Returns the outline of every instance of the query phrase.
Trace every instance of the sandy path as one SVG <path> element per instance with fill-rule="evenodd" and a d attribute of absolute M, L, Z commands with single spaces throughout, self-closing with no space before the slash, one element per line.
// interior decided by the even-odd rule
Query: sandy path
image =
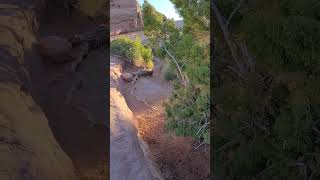
<path fill-rule="evenodd" d="M 122 86 L 122 91 L 129 107 L 132 110 L 137 121 L 137 125 L 139 134 L 147 143 L 154 158 L 154 160 L 158 165 L 165 179 L 173 180 L 177 179 L 192 180 L 200 180 L 209 179 L 210 168 L 209 167 L 209 149 L 203 146 L 195 151 L 194 149 L 195 141 L 189 137 L 178 137 L 173 133 L 166 130 L 165 125 L 166 121 L 165 114 L 164 103 L 170 95 L 172 88 L 169 82 L 163 79 L 163 72 L 160 71 L 162 62 L 156 60 L 154 71 L 154 75 L 151 77 L 141 77 L 136 82 L 135 88 L 132 90 L 133 85 L 130 83 L 124 83 Z M 131 72 L 136 70 L 130 66 L 129 66 L 124 68 L 123 72 Z"/>

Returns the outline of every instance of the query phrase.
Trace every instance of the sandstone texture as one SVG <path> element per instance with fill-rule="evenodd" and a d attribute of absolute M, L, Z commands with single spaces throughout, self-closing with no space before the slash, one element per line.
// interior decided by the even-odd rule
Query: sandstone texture
<path fill-rule="evenodd" d="M 142 16 L 142 12 L 137 0 L 110 0 L 110 35 L 115 35 L 130 32 L 138 31 L 142 30 L 143 26 Z"/>
<path fill-rule="evenodd" d="M 70 159 L 60 147 L 52 133 L 45 115 L 40 106 L 36 104 L 29 92 L 30 89 L 28 85 L 30 82 L 29 74 L 24 66 L 25 56 L 26 52 L 31 52 L 36 39 L 36 35 L 38 27 L 38 23 L 37 19 L 45 6 L 44 1 L 40 0 L 5 0 L 0 2 L 0 100 L 0 180 L 53 180 L 75 180 L 76 176 L 73 165 Z"/>
<path fill-rule="evenodd" d="M 121 75 L 122 67 L 121 60 L 111 56 L 110 69 L 110 167 L 110 179 L 113 180 L 127 179 L 134 180 L 158 180 L 162 179 L 157 168 L 151 159 L 149 150 L 146 144 L 138 137 L 135 120 L 132 112 L 129 108 L 121 92 L 120 88 L 122 81 L 120 77 Z"/>

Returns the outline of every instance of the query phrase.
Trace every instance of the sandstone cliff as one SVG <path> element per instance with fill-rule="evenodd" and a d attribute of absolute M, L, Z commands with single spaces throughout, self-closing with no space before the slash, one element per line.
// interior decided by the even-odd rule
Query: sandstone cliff
<path fill-rule="evenodd" d="M 111 0 L 110 3 L 110 35 L 114 35 L 118 34 L 123 33 L 138 31 L 142 30 L 143 25 L 142 16 L 142 12 L 137 0 Z"/>
<path fill-rule="evenodd" d="M 35 102 L 30 94 L 31 89 L 30 84 L 30 77 L 28 71 L 24 68 L 25 60 L 25 54 L 33 51 L 33 45 L 36 40 L 36 36 L 38 29 L 38 18 L 45 7 L 43 0 L 8 0 L 0 2 L 0 101 L 0 180 L 18 180 L 22 179 L 43 180 L 72 180 L 76 178 L 72 162 L 60 147 L 54 137 L 48 124 L 48 120 L 42 110 Z"/>

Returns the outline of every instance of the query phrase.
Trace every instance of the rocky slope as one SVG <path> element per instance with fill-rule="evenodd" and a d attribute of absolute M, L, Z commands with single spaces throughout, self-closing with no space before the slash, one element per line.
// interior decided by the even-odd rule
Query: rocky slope
<path fill-rule="evenodd" d="M 122 33 L 132 32 L 142 30 L 143 24 L 142 17 L 142 13 L 139 5 L 136 0 L 110 0 L 110 35 L 114 35 Z"/>

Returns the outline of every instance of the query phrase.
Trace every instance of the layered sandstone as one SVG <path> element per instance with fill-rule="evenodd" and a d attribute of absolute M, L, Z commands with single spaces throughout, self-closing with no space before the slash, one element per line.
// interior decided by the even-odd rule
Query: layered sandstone
<path fill-rule="evenodd" d="M 30 94 L 30 77 L 25 67 L 25 53 L 33 51 L 33 45 L 36 41 L 36 35 L 38 27 L 38 13 L 44 10 L 45 5 L 43 0 L 8 0 L 0 2 L 0 101 L 0 180 L 20 180 L 24 179 L 41 180 L 73 180 L 77 178 L 71 160 L 60 147 L 53 135 L 45 115 L 40 106 L 36 104 L 33 98 Z"/>
<path fill-rule="evenodd" d="M 115 35 L 123 33 L 138 31 L 142 30 L 143 26 L 142 15 L 141 9 L 137 1 L 138 0 L 111 0 L 110 3 L 110 24 L 111 28 L 110 31 L 110 35 Z"/>

